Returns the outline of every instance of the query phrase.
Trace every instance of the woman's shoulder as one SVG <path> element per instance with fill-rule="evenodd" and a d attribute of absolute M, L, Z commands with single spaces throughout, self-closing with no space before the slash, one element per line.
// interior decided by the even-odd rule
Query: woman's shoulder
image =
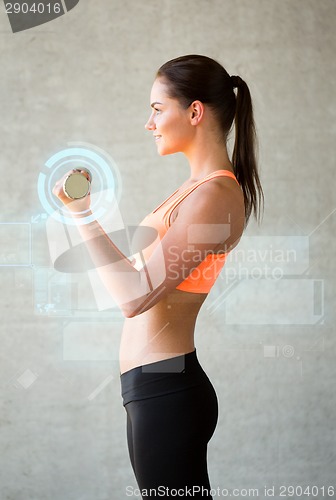
<path fill-rule="evenodd" d="M 185 209 L 192 209 L 196 206 L 206 209 L 216 208 L 217 209 L 226 209 L 236 207 L 239 209 L 244 207 L 244 198 L 242 190 L 240 186 L 235 179 L 229 176 L 217 176 L 199 184 L 186 197 L 181 204 L 181 210 L 183 205 Z"/>

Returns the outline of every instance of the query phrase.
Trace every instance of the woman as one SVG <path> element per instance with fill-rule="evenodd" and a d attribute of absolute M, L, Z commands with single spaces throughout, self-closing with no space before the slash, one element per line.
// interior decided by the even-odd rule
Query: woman
<path fill-rule="evenodd" d="M 214 388 L 198 362 L 194 342 L 194 329 L 198 313 L 224 263 L 226 254 L 237 244 L 252 212 L 258 217 L 263 196 L 256 164 L 254 146 L 255 133 L 250 92 L 245 82 L 238 76 L 230 76 L 220 64 L 206 56 L 190 55 L 170 60 L 158 70 L 151 92 L 151 114 L 145 128 L 153 133 L 159 155 L 183 152 L 190 165 L 190 177 L 166 200 L 143 220 L 140 226 L 156 228 L 158 238 L 144 249 L 142 258 L 131 261 L 113 244 L 97 221 L 78 226 L 99 274 L 107 289 L 126 316 L 120 348 L 120 367 L 123 402 L 127 415 L 127 436 L 130 459 L 140 489 L 144 497 L 155 494 L 169 498 L 176 497 L 176 490 L 182 490 L 194 498 L 211 497 L 207 466 L 207 446 L 216 426 L 218 415 L 217 397 Z M 90 215 L 90 197 L 71 203 L 62 190 L 63 179 L 54 187 L 54 192 L 68 207 L 74 218 Z M 235 144 L 231 162 L 227 150 L 228 133 L 235 122 Z"/>

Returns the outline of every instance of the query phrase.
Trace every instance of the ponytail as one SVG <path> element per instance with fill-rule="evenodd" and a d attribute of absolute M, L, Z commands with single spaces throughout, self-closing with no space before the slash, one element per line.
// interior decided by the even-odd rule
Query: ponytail
<path fill-rule="evenodd" d="M 256 134 L 251 97 L 249 89 L 246 83 L 238 76 L 231 76 L 233 88 L 237 88 L 236 109 L 234 121 L 235 125 L 235 140 L 232 158 L 233 168 L 238 181 L 241 186 L 244 195 L 245 205 L 245 228 L 252 212 L 259 223 L 260 221 L 261 205 L 264 206 L 264 197 L 258 173 L 256 158 Z"/>

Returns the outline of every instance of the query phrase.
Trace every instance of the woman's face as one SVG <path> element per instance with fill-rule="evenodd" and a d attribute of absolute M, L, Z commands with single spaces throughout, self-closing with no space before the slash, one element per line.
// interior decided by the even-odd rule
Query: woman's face
<path fill-rule="evenodd" d="M 156 79 L 152 87 L 150 100 L 151 102 L 152 112 L 148 121 L 145 126 L 146 129 L 152 131 L 156 142 L 159 155 L 166 155 L 178 152 L 186 152 L 190 146 L 194 133 L 194 128 L 190 122 L 190 109 L 183 109 L 178 100 L 168 97 L 166 84 L 161 79 Z"/>

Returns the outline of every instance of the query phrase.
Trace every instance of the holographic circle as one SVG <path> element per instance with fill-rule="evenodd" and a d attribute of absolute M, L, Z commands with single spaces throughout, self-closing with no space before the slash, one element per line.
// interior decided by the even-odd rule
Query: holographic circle
<path fill-rule="evenodd" d="M 293 357 L 295 351 L 293 346 L 289 345 L 286 345 L 282 347 L 282 353 L 284 357 L 288 358 Z"/>
<path fill-rule="evenodd" d="M 37 185 L 39 198 L 44 209 L 47 213 L 60 222 L 72 225 L 79 224 L 86 224 L 103 215 L 107 210 L 110 212 L 115 208 L 120 199 L 121 193 L 121 177 L 116 164 L 111 157 L 102 150 L 90 144 L 90 148 L 74 145 L 74 147 L 69 147 L 58 152 L 52 156 L 46 161 L 44 169 L 40 172 Z M 61 177 L 68 171 L 82 166 L 86 167 L 92 173 L 92 187 L 97 189 L 97 195 L 91 209 L 95 213 L 76 221 L 74 221 L 64 205 L 59 205 L 57 201 L 57 197 L 52 193 L 52 189 L 56 182 Z M 88 146 L 84 142 L 80 145 Z"/>

